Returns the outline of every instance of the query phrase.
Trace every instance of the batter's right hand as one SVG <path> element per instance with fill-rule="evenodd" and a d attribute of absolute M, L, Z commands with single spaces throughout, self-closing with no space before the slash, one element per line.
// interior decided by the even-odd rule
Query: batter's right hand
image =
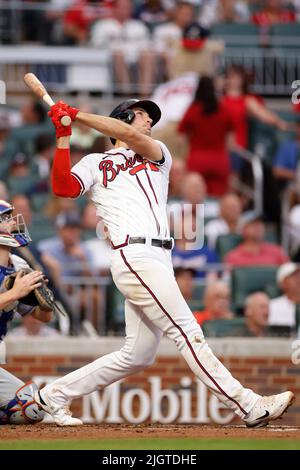
<path fill-rule="evenodd" d="M 64 116 L 68 115 L 67 111 L 62 108 L 59 104 L 59 102 L 57 103 L 51 107 L 51 109 L 48 113 L 48 114 L 51 119 L 53 124 L 54 124 L 56 131 L 56 137 L 58 138 L 62 137 L 69 136 L 73 133 L 72 132 L 71 126 L 63 126 L 61 123 L 61 118 Z"/>
<path fill-rule="evenodd" d="M 70 116 L 71 120 L 74 121 L 79 111 L 79 109 L 72 107 L 63 101 L 61 100 L 51 107 L 51 111 L 61 110 L 63 111 Z"/>

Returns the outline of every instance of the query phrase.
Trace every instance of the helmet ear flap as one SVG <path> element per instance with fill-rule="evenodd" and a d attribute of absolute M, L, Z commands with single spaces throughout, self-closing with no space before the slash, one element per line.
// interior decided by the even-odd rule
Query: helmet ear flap
<path fill-rule="evenodd" d="M 130 110 L 127 110 L 118 114 L 115 118 L 120 120 L 124 122 L 129 124 L 134 120 L 135 116 L 135 114 L 133 110 L 129 109 Z"/>

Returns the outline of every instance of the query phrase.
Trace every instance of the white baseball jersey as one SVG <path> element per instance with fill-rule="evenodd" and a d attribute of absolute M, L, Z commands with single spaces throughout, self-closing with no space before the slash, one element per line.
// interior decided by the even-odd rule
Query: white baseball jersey
<path fill-rule="evenodd" d="M 146 236 L 154 238 L 166 238 L 170 236 L 166 210 L 169 176 L 172 160 L 170 153 L 165 145 L 157 140 L 162 150 L 162 162 L 152 162 L 138 155 L 134 151 L 122 147 L 113 149 L 105 153 L 100 154 L 94 153 L 86 156 L 72 168 L 72 173 L 78 180 L 82 188 L 81 194 L 90 191 L 91 200 L 96 204 L 97 214 L 101 217 L 108 232 L 109 237 L 114 247 L 124 244 L 129 236 Z"/>

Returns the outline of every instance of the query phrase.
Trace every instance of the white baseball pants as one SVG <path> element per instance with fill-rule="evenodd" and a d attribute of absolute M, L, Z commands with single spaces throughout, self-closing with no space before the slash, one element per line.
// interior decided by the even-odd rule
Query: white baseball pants
<path fill-rule="evenodd" d="M 170 251 L 152 246 L 134 244 L 113 252 L 112 258 L 112 273 L 115 284 L 125 297 L 126 335 L 126 342 L 121 350 L 104 356 L 45 387 L 53 402 L 59 405 L 68 405 L 72 399 L 88 394 L 145 368 L 153 363 L 162 334 L 172 339 L 195 375 L 229 408 L 242 418 L 249 412 L 260 397 L 251 390 L 243 387 L 214 355 L 205 340 L 201 329 L 184 299 L 174 278 Z"/>

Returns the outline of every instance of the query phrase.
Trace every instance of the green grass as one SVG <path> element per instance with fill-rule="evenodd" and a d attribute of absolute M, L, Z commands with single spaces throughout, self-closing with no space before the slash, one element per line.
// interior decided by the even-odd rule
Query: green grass
<path fill-rule="evenodd" d="M 35 440 L 21 441 L 4 441 L 0 442 L 0 450 L 157 450 L 213 450 L 211 449 L 228 450 L 236 449 L 245 450 L 300 450 L 300 442 L 296 440 L 264 439 L 241 440 L 237 439 L 230 439 L 226 440 L 216 439 L 159 439 L 141 439 L 137 440 L 135 439 L 111 440 L 107 439 L 97 440 L 71 440 L 39 441 Z"/>

